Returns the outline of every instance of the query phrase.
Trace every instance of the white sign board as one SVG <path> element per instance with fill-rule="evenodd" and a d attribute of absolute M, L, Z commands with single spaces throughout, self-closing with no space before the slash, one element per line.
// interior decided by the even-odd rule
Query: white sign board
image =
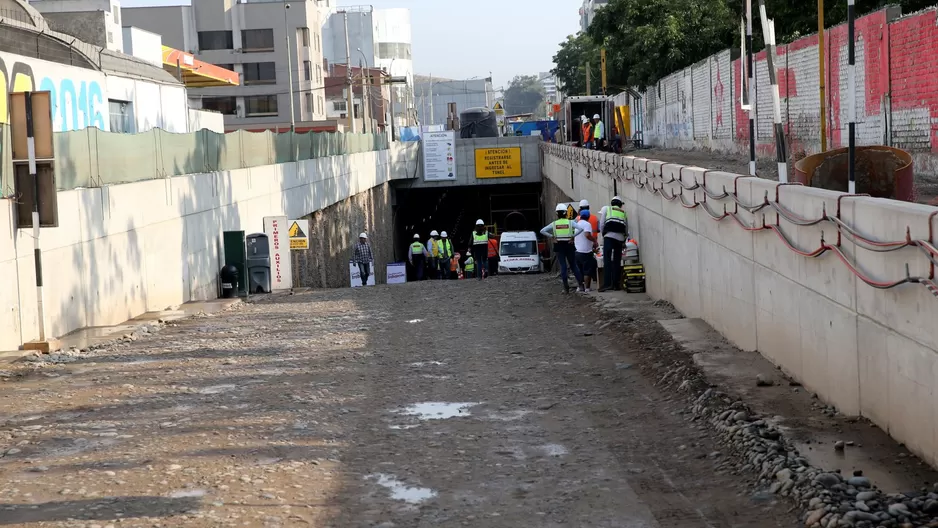
<path fill-rule="evenodd" d="M 289 220 L 289 227 L 288 231 L 291 250 L 305 250 L 309 248 L 309 238 L 308 234 L 309 230 L 309 220 L 303 219 L 298 220 Z"/>
<path fill-rule="evenodd" d="M 424 172 L 424 181 L 443 181 L 456 179 L 455 146 L 455 137 L 453 131 L 444 131 L 440 132 L 427 132 L 422 135 Z"/>
<path fill-rule="evenodd" d="M 361 277 L 359 268 L 357 263 L 351 262 L 349 263 L 350 279 L 350 286 L 354 288 L 361 287 Z M 374 265 L 373 261 L 370 265 L 370 274 L 367 281 L 367 286 L 375 286 L 375 278 Z"/>
<path fill-rule="evenodd" d="M 274 217 L 264 217 L 264 233 L 268 235 L 270 247 L 271 269 L 271 287 L 273 291 L 292 289 L 292 266 L 290 252 L 290 241 L 288 219 L 284 215 Z"/>
<path fill-rule="evenodd" d="M 407 282 L 407 278 L 406 263 L 401 262 L 399 263 L 392 263 L 387 265 L 387 284 L 402 284 Z"/>

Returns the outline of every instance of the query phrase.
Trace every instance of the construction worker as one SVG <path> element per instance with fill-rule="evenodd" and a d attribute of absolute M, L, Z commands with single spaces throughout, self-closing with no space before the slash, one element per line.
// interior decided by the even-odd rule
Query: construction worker
<path fill-rule="evenodd" d="M 582 147 L 588 149 L 592 148 L 593 127 L 590 121 L 585 114 L 580 117 L 581 129 Z"/>
<path fill-rule="evenodd" d="M 590 213 L 588 216 L 588 221 L 591 225 L 592 233 L 595 237 L 599 235 L 599 231 L 598 216 Z M 588 200 L 584 199 L 579 202 L 579 212 L 578 217 L 581 217 L 583 212 L 586 211 L 589 213 L 590 207 Z"/>
<path fill-rule="evenodd" d="M 572 268 L 580 290 L 584 289 L 583 276 L 575 262 L 575 248 L 573 242 L 574 238 L 583 232 L 582 228 L 576 226 L 573 220 L 567 219 L 567 205 L 558 203 L 555 209 L 557 219 L 543 228 L 540 232 L 544 237 L 552 237 L 554 241 L 554 250 L 560 265 L 560 271 L 564 292 L 569 294 L 570 288 L 568 282 L 568 267 Z"/>
<path fill-rule="evenodd" d="M 488 242 L 487 254 L 488 276 L 492 276 L 497 275 L 499 258 L 498 249 L 498 241 L 494 238 L 490 238 Z"/>
<path fill-rule="evenodd" d="M 460 263 L 461 255 L 459 252 L 455 252 L 452 257 L 450 263 L 450 269 L 449 267 L 450 274 L 449 279 L 454 280 L 461 278 L 460 267 Z"/>
<path fill-rule="evenodd" d="M 430 237 L 426 243 L 426 248 L 430 255 L 428 262 L 428 276 L 432 279 L 438 278 L 439 270 L 440 248 L 439 244 L 440 236 L 437 230 L 431 230 Z"/>
<path fill-rule="evenodd" d="M 605 134 L 604 125 L 599 114 L 595 114 L 593 117 L 592 138 L 592 148 L 599 150 L 604 150 L 605 138 Z"/>
<path fill-rule="evenodd" d="M 464 267 L 465 273 L 465 277 L 472 277 L 475 271 L 475 262 L 472 256 L 471 252 L 467 252 L 467 258 Z"/>
<path fill-rule="evenodd" d="M 414 234 L 413 241 L 408 250 L 408 260 L 414 269 L 415 273 L 415 277 L 417 281 L 423 280 L 424 266 L 430 257 L 429 253 L 424 245 L 420 240 L 419 234 Z"/>
<path fill-rule="evenodd" d="M 439 249 L 439 269 L 440 279 L 449 279 L 451 274 L 451 263 L 454 253 L 451 241 L 449 239 L 446 231 L 442 231 L 440 234 L 440 238 L 437 242 Z"/>
<path fill-rule="evenodd" d="M 622 267 L 621 262 L 623 249 L 628 236 L 628 223 L 627 214 L 623 207 L 623 200 L 617 196 L 612 199 L 610 206 L 604 207 L 600 212 L 600 226 L 603 236 L 603 250 L 604 284 L 598 291 L 622 290 L 621 277 Z"/>
<path fill-rule="evenodd" d="M 472 235 L 472 245 L 471 254 L 476 265 L 475 270 L 476 277 L 479 281 L 483 279 L 483 270 L 488 260 L 488 247 L 490 236 L 486 230 L 484 220 L 478 219 L 475 224 L 475 229 Z"/>

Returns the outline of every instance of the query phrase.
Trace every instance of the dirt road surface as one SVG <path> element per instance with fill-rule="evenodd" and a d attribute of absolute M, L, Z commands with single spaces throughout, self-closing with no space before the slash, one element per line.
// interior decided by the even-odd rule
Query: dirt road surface
<path fill-rule="evenodd" d="M 382 286 L 363 290 L 334 290 L 272 296 L 215 316 L 189 319 L 55 366 L 47 366 L 0 384 L 0 526 L 114 527 L 125 526 L 200 527 L 234 526 L 397 527 L 794 527 L 797 516 L 783 500 L 756 493 L 721 466 L 719 448 L 705 426 L 687 421 L 677 398 L 654 387 L 635 367 L 629 337 L 596 325 L 597 317 L 588 300 L 562 295 L 554 278 L 539 276 Z"/>

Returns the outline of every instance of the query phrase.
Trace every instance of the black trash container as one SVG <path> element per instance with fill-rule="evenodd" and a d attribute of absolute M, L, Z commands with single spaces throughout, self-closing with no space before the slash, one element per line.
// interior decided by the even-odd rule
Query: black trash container
<path fill-rule="evenodd" d="M 236 297 L 238 289 L 238 270 L 233 264 L 227 264 L 221 268 L 220 275 L 222 286 L 222 298 L 232 298 Z"/>

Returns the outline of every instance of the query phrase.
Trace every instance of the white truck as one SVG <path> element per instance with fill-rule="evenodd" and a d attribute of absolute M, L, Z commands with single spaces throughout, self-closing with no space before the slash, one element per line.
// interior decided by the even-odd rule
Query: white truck
<path fill-rule="evenodd" d="M 499 263 L 498 270 L 500 274 L 525 273 L 538 273 L 544 270 L 539 252 L 537 234 L 532 231 L 518 231 L 516 232 L 505 232 L 501 235 L 499 243 Z"/>

